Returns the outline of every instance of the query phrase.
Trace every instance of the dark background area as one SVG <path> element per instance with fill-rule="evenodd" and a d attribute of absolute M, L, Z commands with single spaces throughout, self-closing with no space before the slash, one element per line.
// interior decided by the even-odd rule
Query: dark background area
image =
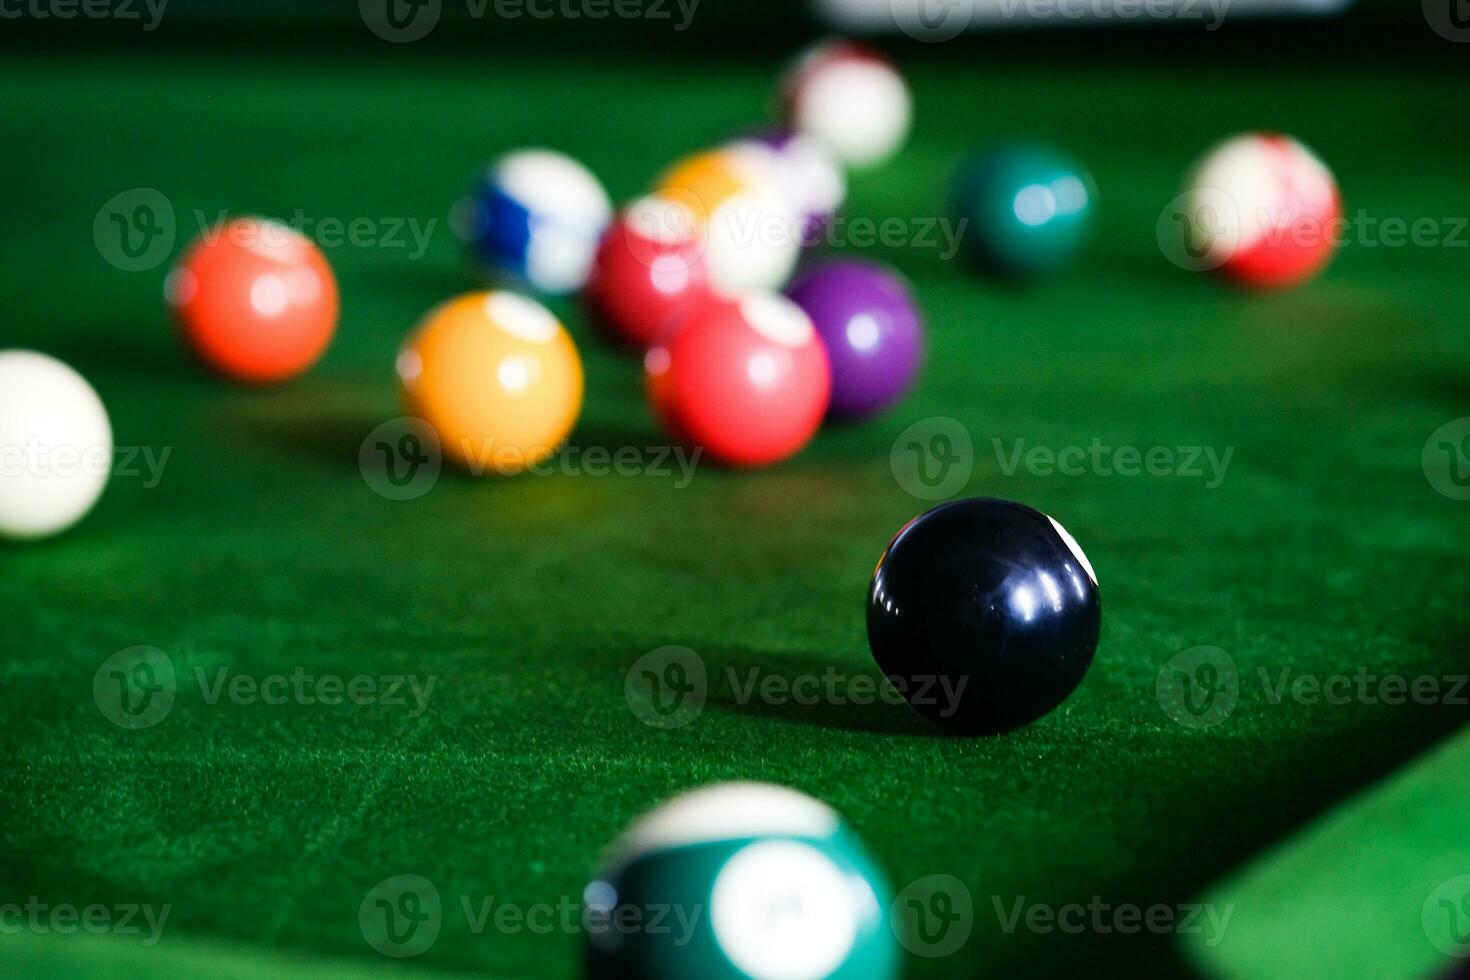
<path fill-rule="evenodd" d="M 388 44 L 365 29 L 358 2 L 345 0 L 168 0 L 157 28 L 145 32 L 137 19 L 33 17 L 29 4 L 8 6 L 0 23 L 0 45 L 200 43 L 290 47 L 329 44 L 386 57 L 422 50 L 524 51 L 528 45 L 573 49 L 629 49 L 663 57 L 734 58 L 785 50 L 830 29 L 802 0 L 700 0 L 689 29 L 677 32 L 672 19 L 504 18 L 495 15 L 495 0 L 444 0 L 439 24 L 427 38 L 411 44 Z M 897 54 L 920 57 L 1001 60 L 1058 58 L 1061 64 L 1096 58 L 1199 59 L 1284 66 L 1297 61 L 1360 59 L 1367 69 L 1379 64 L 1466 60 L 1464 46 L 1446 42 L 1428 27 L 1421 4 L 1412 0 L 1359 0 L 1339 16 L 1254 17 L 1227 11 L 1224 23 L 1210 31 L 1200 22 L 1115 21 L 1067 22 L 1055 17 L 1044 26 L 974 30 L 946 43 L 922 43 L 896 33 L 872 38 L 873 42 Z M 574 0 L 539 0 L 537 9 L 560 8 Z M 109 0 L 143 11 L 145 0 Z"/>

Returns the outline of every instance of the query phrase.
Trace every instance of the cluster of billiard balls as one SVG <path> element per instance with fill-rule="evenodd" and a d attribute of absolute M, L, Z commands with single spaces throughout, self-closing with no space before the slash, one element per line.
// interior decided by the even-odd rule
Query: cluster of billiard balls
<path fill-rule="evenodd" d="M 799 264 L 844 202 L 848 168 L 866 167 L 895 153 L 908 131 L 911 109 L 908 88 L 892 64 L 855 46 L 829 43 L 801 57 L 783 82 L 784 128 L 754 133 L 680 159 L 655 178 L 648 193 L 616 213 L 595 175 L 563 154 L 537 149 L 509 153 L 490 165 L 475 193 L 456 210 L 460 232 L 495 277 L 545 295 L 583 291 L 590 318 L 612 342 L 642 355 L 650 410 L 671 437 L 699 446 L 711 458 L 729 466 L 766 466 L 786 459 L 808 444 L 826 419 L 863 417 L 891 406 L 910 388 L 921 364 L 923 341 L 919 310 L 903 277 L 876 263 L 853 259 Z"/>
<path fill-rule="evenodd" d="M 577 162 L 549 150 L 516 151 L 496 160 L 458 214 L 460 229 L 492 275 L 520 287 L 461 295 L 429 311 L 401 349 L 395 365 L 406 408 L 436 429 L 445 455 L 479 472 L 518 473 L 556 451 L 576 426 L 584 393 L 580 354 L 557 317 L 525 293 L 562 294 L 582 289 L 593 320 L 619 343 L 643 353 L 650 408 L 672 437 L 701 446 L 712 459 L 734 466 L 771 465 L 801 450 L 827 419 L 863 417 L 894 405 L 916 380 L 924 345 L 921 318 L 906 281 L 891 269 L 859 259 L 802 262 L 844 202 L 847 170 L 870 166 L 895 154 L 909 131 L 912 109 L 908 87 L 891 64 L 866 49 L 834 41 L 803 54 L 782 81 L 785 127 L 689 156 L 664 171 L 648 194 L 616 214 L 598 180 Z M 282 382 L 309 369 L 324 353 L 338 325 L 339 297 L 334 273 L 315 243 L 276 221 L 244 217 L 212 230 L 194 243 L 167 279 L 166 293 L 182 335 L 201 360 L 227 377 L 254 384 Z M 1285 136 L 1251 134 L 1219 144 L 1192 172 L 1178 201 L 1183 261 L 1249 285 L 1280 288 L 1304 281 L 1329 261 L 1341 206 L 1332 174 L 1305 146 Z M 105 487 L 112 448 L 110 423 L 97 393 L 71 368 L 41 353 L 0 350 L 0 537 L 25 540 L 58 534 L 85 516 Z M 951 207 L 967 256 L 980 269 L 1014 278 L 1039 278 L 1066 266 L 1087 242 L 1097 190 L 1087 170 L 1059 150 L 1034 143 L 993 147 L 965 162 L 952 184 Z"/>

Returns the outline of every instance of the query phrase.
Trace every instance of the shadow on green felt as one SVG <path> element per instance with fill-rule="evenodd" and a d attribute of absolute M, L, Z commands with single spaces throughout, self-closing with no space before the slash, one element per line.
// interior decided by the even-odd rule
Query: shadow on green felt
<path fill-rule="evenodd" d="M 947 740 L 956 736 L 922 718 L 905 702 L 874 667 L 855 670 L 847 663 L 800 653 L 773 654 L 747 650 L 715 650 L 701 653 L 708 671 L 710 691 L 706 706 L 719 711 L 784 723 L 870 734 L 924 736 Z M 774 692 L 763 693 L 762 684 L 775 677 Z M 860 680 L 862 687 L 855 692 L 851 686 Z"/>
<path fill-rule="evenodd" d="M 306 389 L 292 389 L 277 397 L 245 404 L 229 416 L 228 424 L 246 438 L 333 469 L 355 472 L 359 470 L 359 453 L 364 440 L 375 427 L 386 420 L 342 405 L 322 404 L 317 392 Z"/>

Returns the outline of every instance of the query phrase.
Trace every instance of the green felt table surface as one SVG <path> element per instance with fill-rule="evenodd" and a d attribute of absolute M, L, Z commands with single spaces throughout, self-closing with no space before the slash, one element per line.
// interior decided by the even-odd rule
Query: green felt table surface
<path fill-rule="evenodd" d="M 794 461 L 760 473 L 699 466 L 692 480 L 582 475 L 483 481 L 447 472 L 425 497 L 398 503 L 373 493 L 357 467 L 362 437 L 398 410 L 391 374 L 396 347 L 426 308 L 476 284 L 446 223 L 449 205 L 494 152 L 524 144 L 551 144 L 584 160 L 620 199 L 636 194 L 665 162 L 766 117 L 775 63 L 722 60 L 670 69 L 630 58 L 385 54 L 162 50 L 11 56 L 0 67 L 0 131 L 13 152 L 0 228 L 3 345 L 45 349 L 81 369 L 107 402 L 119 445 L 169 453 L 159 481 L 117 474 L 93 515 L 57 541 L 0 551 L 0 900 L 170 906 L 156 958 L 127 936 L 46 953 L 54 937 L 0 938 L 0 958 L 66 977 L 188 969 L 198 949 L 244 951 L 251 977 L 319 960 L 322 972 L 397 967 L 365 943 L 358 906 L 380 880 L 421 874 L 445 900 L 442 934 L 413 965 L 432 973 L 564 978 L 578 970 L 576 931 L 475 930 L 462 905 L 576 902 L 603 848 L 632 817 L 671 793 L 716 779 L 772 779 L 829 800 L 866 840 L 896 888 L 940 872 L 960 878 L 974 898 L 973 935 L 951 958 L 909 957 L 912 976 L 1051 974 L 1126 964 L 1135 976 L 1183 969 L 1170 936 L 1004 928 L 1014 904 L 1187 903 L 1224 873 L 1462 723 L 1463 708 L 1271 699 L 1264 675 L 1462 671 L 1469 626 L 1466 504 L 1434 492 L 1420 464 L 1429 434 L 1466 411 L 1470 363 L 1467 248 L 1348 244 L 1321 280 L 1285 295 L 1251 296 L 1174 268 L 1159 253 L 1154 224 L 1192 159 L 1220 136 L 1262 126 L 1298 134 L 1337 170 L 1349 214 L 1443 220 L 1470 213 L 1466 130 L 1443 114 L 1455 75 L 1350 63 L 1316 68 L 935 62 L 912 64 L 917 130 L 899 160 L 852 180 L 851 216 L 938 216 L 949 170 L 975 142 L 1015 134 L 1054 139 L 1089 163 L 1100 187 L 1099 233 L 1077 268 L 1041 289 L 998 288 L 926 248 L 866 248 L 910 276 L 929 324 L 928 364 L 912 396 L 884 418 L 826 431 Z M 957 419 L 974 438 L 973 471 L 961 494 L 1017 498 L 1058 517 L 1085 547 L 1102 583 L 1104 634 L 1093 671 L 1066 705 L 1034 726 L 999 739 L 949 739 L 898 705 L 740 703 L 727 676 L 876 675 L 864 638 L 863 596 L 876 556 L 899 525 L 926 506 L 894 480 L 889 451 L 908 425 L 936 416 Z M 437 221 L 426 248 L 329 247 L 344 297 L 339 337 L 316 371 L 279 390 L 244 390 L 205 375 L 176 343 L 160 300 L 165 267 L 127 273 L 101 259 L 91 229 L 103 201 L 135 186 L 166 194 L 184 238 L 222 212 Z M 573 448 L 663 445 L 643 401 L 638 363 L 600 344 L 574 301 L 557 303 L 587 363 L 587 400 Z M 434 678 L 429 707 L 211 702 L 196 679 L 295 673 Z M 1050 474 L 1006 465 L 1018 439 L 1032 446 L 1208 447 L 1232 454 L 1224 478 Z M 623 696 L 626 673 L 643 653 L 671 643 L 697 650 L 716 682 L 695 721 L 669 732 L 642 725 Z M 180 677 L 173 710 L 154 727 L 130 732 L 107 722 L 93 698 L 93 677 L 108 656 L 138 644 L 164 650 Z M 1175 724 L 1159 706 L 1155 680 L 1171 656 L 1198 645 L 1226 649 L 1240 671 L 1239 705 L 1208 730 Z"/>
<path fill-rule="evenodd" d="M 1205 894 L 1205 904 L 1232 911 L 1232 926 L 1221 937 L 1184 936 L 1183 948 L 1211 974 L 1226 977 L 1444 976 L 1469 955 L 1470 853 L 1462 829 L 1470 818 L 1470 797 L 1463 774 L 1470 759 L 1470 734 L 1461 734 L 1238 871 Z"/>

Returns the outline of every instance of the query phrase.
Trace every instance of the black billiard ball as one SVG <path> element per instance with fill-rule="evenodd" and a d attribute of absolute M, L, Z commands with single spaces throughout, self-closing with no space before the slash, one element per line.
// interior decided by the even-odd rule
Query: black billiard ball
<path fill-rule="evenodd" d="M 1099 637 L 1101 610 L 1095 573 L 1074 538 L 1054 519 L 1022 504 L 996 499 L 969 499 L 941 505 L 908 522 L 889 543 L 874 572 L 867 600 L 867 631 L 873 656 L 889 679 L 921 714 L 965 734 L 995 734 L 1028 724 L 1055 708 L 1075 690 L 1091 664 Z"/>

